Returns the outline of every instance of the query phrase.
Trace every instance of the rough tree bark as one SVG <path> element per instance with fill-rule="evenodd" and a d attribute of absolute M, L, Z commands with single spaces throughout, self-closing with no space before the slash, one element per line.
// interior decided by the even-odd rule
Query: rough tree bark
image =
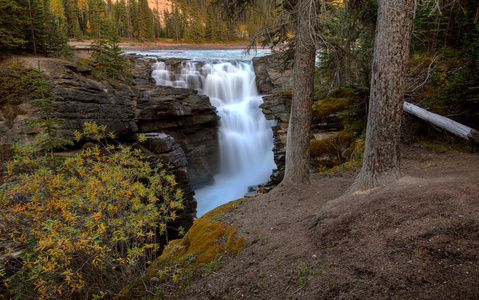
<path fill-rule="evenodd" d="M 400 177 L 399 160 L 399 143 L 401 120 L 404 98 L 406 67 L 408 61 L 414 11 L 414 0 L 380 0 L 373 61 L 370 98 L 370 107 L 367 126 L 366 145 L 362 169 L 349 191 L 365 190 L 389 183 Z"/>
<path fill-rule="evenodd" d="M 293 88 L 291 112 L 287 136 L 285 174 L 281 184 L 282 185 L 304 183 L 309 183 L 310 151 L 310 130 L 312 111 L 312 103 L 314 83 L 315 61 L 315 46 L 314 41 L 309 33 L 311 32 L 311 16 L 318 17 L 311 10 L 311 0 L 298 0 L 296 9 L 297 14 L 295 60 L 293 70 Z"/>

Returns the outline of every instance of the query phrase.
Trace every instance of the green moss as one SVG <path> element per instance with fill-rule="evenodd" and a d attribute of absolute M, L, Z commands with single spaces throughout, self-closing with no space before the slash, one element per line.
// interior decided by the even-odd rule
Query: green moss
<path fill-rule="evenodd" d="M 313 115 L 317 117 L 324 117 L 344 110 L 348 107 L 349 99 L 347 98 L 335 98 L 331 97 L 315 102 L 313 105 Z"/>
<path fill-rule="evenodd" d="M 348 161 L 346 162 L 330 168 L 317 169 L 314 173 L 314 175 L 338 175 L 346 171 L 351 170 L 355 170 L 361 167 L 362 165 L 362 160 L 357 160 L 359 161 Z"/>
<path fill-rule="evenodd" d="M 365 141 L 361 139 L 358 139 L 351 143 L 351 144 L 344 152 L 344 156 L 350 161 L 354 161 L 361 160 L 362 162 L 362 155 L 364 154 L 365 146 Z"/>
<path fill-rule="evenodd" d="M 354 88 L 350 87 L 339 87 L 332 89 L 329 93 L 329 97 L 334 98 L 351 98 L 356 96 L 356 92 Z"/>
<path fill-rule="evenodd" d="M 314 168 L 316 171 L 321 170 L 328 170 L 342 164 L 342 161 L 335 159 L 328 160 L 324 160 L 316 159 L 313 164 Z"/>
<path fill-rule="evenodd" d="M 244 248 L 244 238 L 235 236 L 237 231 L 236 227 L 230 226 L 218 220 L 223 213 L 227 211 L 235 208 L 244 200 L 242 199 L 221 206 L 209 212 L 195 221 L 193 225 L 184 237 L 181 239 L 170 242 L 158 260 L 168 260 L 178 262 L 182 262 L 186 256 L 193 255 L 196 257 L 195 264 L 207 263 L 213 260 L 217 254 L 226 252 L 235 256 Z"/>
<path fill-rule="evenodd" d="M 145 293 L 145 287 L 144 282 L 149 282 L 150 278 L 157 277 L 166 270 L 176 269 L 176 273 L 193 274 L 200 266 L 209 264 L 217 260 L 219 255 L 228 255 L 235 256 L 242 251 L 245 245 L 243 237 L 238 237 L 236 227 L 228 225 L 220 220 L 222 215 L 227 211 L 237 208 L 240 203 L 248 199 L 244 198 L 223 205 L 209 212 L 195 221 L 193 225 L 183 238 L 171 241 L 163 251 L 162 255 L 154 261 L 146 271 L 144 275 L 135 282 L 131 288 L 125 288 L 116 299 L 130 299 L 133 295 L 137 296 Z M 180 291 L 183 283 L 178 288 Z M 174 283 L 179 283 L 174 279 Z"/>
<path fill-rule="evenodd" d="M 170 242 L 163 252 L 159 259 L 173 261 L 180 263 L 184 261 L 186 256 L 193 255 L 196 257 L 194 264 L 208 263 L 214 259 L 217 254 L 226 252 L 235 256 L 243 249 L 244 241 L 243 237 L 236 238 L 237 229 L 219 221 L 208 218 L 199 218 L 193 225 L 186 235 L 181 239 Z"/>
<path fill-rule="evenodd" d="M 313 158 L 312 163 L 313 167 L 317 170 L 321 170 L 331 168 L 338 165 L 342 163 L 341 147 L 338 142 L 338 138 L 328 138 L 321 140 L 314 140 L 310 142 L 310 157 Z M 325 159 L 320 156 L 326 154 L 331 159 Z"/>
<path fill-rule="evenodd" d="M 280 91 L 273 94 L 273 96 L 288 97 L 292 98 L 292 90 L 290 87 L 289 89 L 285 89 Z"/>
<path fill-rule="evenodd" d="M 346 147 L 349 147 L 354 140 L 355 140 L 358 135 L 359 134 L 355 131 L 351 129 L 345 129 L 338 133 L 337 138 L 339 143 Z"/>
<path fill-rule="evenodd" d="M 352 141 L 347 149 L 343 151 L 341 146 L 339 140 L 343 140 L 341 144 L 346 147 L 345 142 L 349 142 L 349 138 L 353 138 L 356 133 L 345 130 L 341 135 L 341 137 L 332 138 L 316 141 L 311 141 L 310 146 L 312 155 L 311 156 L 315 174 L 338 174 L 345 170 L 354 169 L 361 166 L 362 162 L 365 145 L 364 140 L 358 139 Z M 321 154 L 327 154 L 331 157 L 333 155 L 338 158 L 330 159 L 321 159 Z"/>
<path fill-rule="evenodd" d="M 318 140 L 314 140 L 310 142 L 310 156 L 311 158 L 315 158 L 320 156 L 323 154 L 328 154 L 336 157 L 340 157 L 341 155 L 341 147 L 338 143 L 338 140 L 335 138 L 328 138 L 326 139 Z"/>
<path fill-rule="evenodd" d="M 21 104 L 22 102 L 31 100 L 41 96 L 37 91 L 37 89 L 33 83 L 36 78 L 36 73 L 31 69 L 23 68 L 17 60 L 13 59 L 6 65 L 0 66 L 0 105 L 10 104 L 15 105 Z"/>

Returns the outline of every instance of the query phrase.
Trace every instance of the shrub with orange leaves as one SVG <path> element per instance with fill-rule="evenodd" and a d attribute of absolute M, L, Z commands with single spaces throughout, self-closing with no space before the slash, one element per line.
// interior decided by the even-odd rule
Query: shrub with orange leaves
<path fill-rule="evenodd" d="M 144 160 L 140 151 L 128 146 L 108 144 L 105 126 L 86 123 L 83 132 L 75 133 L 77 140 L 85 136 L 95 139 L 100 144 L 83 150 L 78 154 L 64 159 L 54 172 L 41 156 L 36 158 L 34 148 L 26 146 L 17 146 L 17 157 L 8 165 L 11 176 L 17 178 L 0 191 L 0 216 L 3 220 L 0 229 L 0 239 L 6 245 L 21 250 L 22 267 L 11 277 L 4 280 L 13 296 L 19 299 L 36 298 L 42 299 L 97 298 L 114 295 L 135 279 L 159 251 L 158 237 L 165 233 L 167 223 L 175 219 L 177 210 L 183 209 L 182 191 L 177 188 L 174 176 L 167 173 L 161 166 L 153 167 Z M 23 174 L 15 174 L 14 170 L 23 170 Z M 109 138 L 114 138 L 114 134 L 109 134 Z M 146 139 L 141 135 L 140 140 Z"/>

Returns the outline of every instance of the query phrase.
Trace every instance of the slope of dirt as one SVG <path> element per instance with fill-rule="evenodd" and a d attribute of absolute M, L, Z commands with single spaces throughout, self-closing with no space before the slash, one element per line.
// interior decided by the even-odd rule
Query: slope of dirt
<path fill-rule="evenodd" d="M 194 281 L 174 298 L 184 299 L 365 299 L 479 299 L 479 263 L 479 155 L 454 152 L 443 153 L 417 146 L 403 146 L 402 178 L 393 184 L 365 192 L 341 196 L 355 178 L 356 171 L 333 177 L 314 176 L 310 185 L 277 188 L 267 194 L 242 202 L 223 216 L 223 221 L 238 228 L 238 235 L 243 236 L 249 245 L 234 259 L 225 258 L 223 264 L 215 271 Z"/>

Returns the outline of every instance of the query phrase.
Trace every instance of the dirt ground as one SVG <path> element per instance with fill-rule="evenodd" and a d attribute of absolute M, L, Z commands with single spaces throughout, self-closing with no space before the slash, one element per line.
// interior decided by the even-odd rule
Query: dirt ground
<path fill-rule="evenodd" d="M 429 148 L 408 145 L 402 147 L 402 178 L 393 184 L 365 192 L 360 192 L 347 196 L 341 196 L 354 180 L 357 171 L 345 173 L 339 176 L 313 176 L 310 185 L 278 188 L 268 193 L 244 202 L 224 215 L 223 220 L 238 228 L 238 235 L 245 237 L 248 245 L 235 259 L 225 257 L 217 270 L 206 276 L 197 279 L 175 298 L 180 299 L 470 299 L 479 299 L 479 155 L 455 152 L 439 152 Z"/>
<path fill-rule="evenodd" d="M 238 235 L 245 238 L 247 246 L 235 259 L 225 255 L 220 259 L 219 268 L 206 276 L 196 277 L 179 295 L 175 290 L 165 298 L 188 299 L 479 299 L 479 153 L 442 152 L 415 145 L 403 145 L 402 150 L 402 178 L 395 183 L 369 191 L 343 196 L 358 172 L 353 170 L 336 176 L 313 176 L 309 185 L 277 188 L 266 194 L 244 201 L 236 208 L 225 213 L 223 220 L 238 229 Z"/>

